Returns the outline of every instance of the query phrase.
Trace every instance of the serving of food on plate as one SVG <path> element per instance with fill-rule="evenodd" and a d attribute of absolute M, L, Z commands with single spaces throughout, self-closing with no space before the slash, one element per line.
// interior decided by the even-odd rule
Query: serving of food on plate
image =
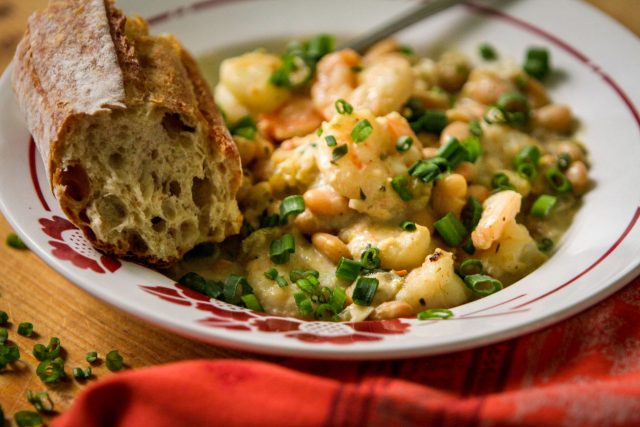
<path fill-rule="evenodd" d="M 455 316 L 451 309 L 495 294 L 535 271 L 552 256 L 594 182 L 589 179 L 590 158 L 578 132 L 583 122 L 566 99 L 549 95 L 546 82 L 559 86 L 550 49 L 542 43 L 529 43 L 517 57 L 502 51 L 500 44 L 477 41 L 473 52 L 448 47 L 430 55 L 418 54 L 413 46 L 387 38 L 362 53 L 336 47 L 335 37 L 327 33 L 291 39 L 270 52 L 259 44 L 216 63 L 217 52 L 200 56 L 200 66 L 173 35 L 151 35 L 144 18 L 125 16 L 112 1 L 53 0 L 46 11 L 34 14 L 16 53 L 12 74 L 13 93 L 45 165 L 45 176 L 65 216 L 100 253 L 152 267 L 202 298 L 268 315 L 318 322 L 354 322 L 403 318 L 444 319 Z"/>

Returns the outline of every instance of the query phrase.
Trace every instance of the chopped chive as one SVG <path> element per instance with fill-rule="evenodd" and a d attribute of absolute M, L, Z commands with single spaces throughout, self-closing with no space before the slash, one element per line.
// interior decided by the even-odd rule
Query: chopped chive
<path fill-rule="evenodd" d="M 481 136 L 483 132 L 479 121 L 477 120 L 473 120 L 469 122 L 469 132 L 473 135 L 477 137 Z"/>
<path fill-rule="evenodd" d="M 18 325 L 17 332 L 18 334 L 26 337 L 30 337 L 33 333 L 33 324 L 29 322 L 23 322 Z"/>
<path fill-rule="evenodd" d="M 370 306 L 376 293 L 379 282 L 378 279 L 371 277 L 360 277 L 356 280 L 354 291 L 353 289 L 352 299 L 355 304 L 363 306 Z"/>
<path fill-rule="evenodd" d="M 300 292 L 293 295 L 299 312 L 302 316 L 309 316 L 313 311 L 313 305 L 310 299 L 309 299 L 304 292 Z"/>
<path fill-rule="evenodd" d="M 406 176 L 399 175 L 395 176 L 391 179 L 391 185 L 394 190 L 399 196 L 403 201 L 410 201 L 413 197 L 408 187 L 409 183 Z"/>
<path fill-rule="evenodd" d="M 409 168 L 408 172 L 410 176 L 420 179 L 423 183 L 427 183 L 433 181 L 438 178 L 443 174 L 449 171 L 449 164 L 446 159 L 439 157 L 435 157 L 428 160 L 418 160 Z"/>
<path fill-rule="evenodd" d="M 50 340 L 49 345 L 45 347 L 44 345 L 39 343 L 34 345 L 33 350 L 33 355 L 37 360 L 42 361 L 49 359 L 53 359 L 57 358 L 60 354 L 61 350 L 60 340 L 56 337 L 52 337 Z"/>
<path fill-rule="evenodd" d="M 3 325 L 7 323 L 9 319 L 9 318 L 8 314 L 4 311 L 0 311 L 0 325 Z"/>
<path fill-rule="evenodd" d="M 553 240 L 552 240 L 548 238 L 542 238 L 538 243 L 537 245 L 539 250 L 543 252 L 547 252 L 551 250 L 553 248 L 554 244 Z"/>
<path fill-rule="evenodd" d="M 86 371 L 79 367 L 76 367 L 72 369 L 72 375 L 76 380 L 80 381 L 88 379 L 92 374 L 91 368 L 87 368 Z"/>
<path fill-rule="evenodd" d="M 504 173 L 500 172 L 495 174 L 492 178 L 491 183 L 492 187 L 495 191 L 514 190 L 515 192 L 515 187 L 511 183 L 508 176 Z"/>
<path fill-rule="evenodd" d="M 13 233 L 10 233 L 6 238 L 6 244 L 11 247 L 15 249 L 24 250 L 29 248 L 26 245 L 17 234 Z"/>
<path fill-rule="evenodd" d="M 4 368 L 8 364 L 13 363 L 20 360 L 20 352 L 18 347 L 15 345 L 8 346 L 6 343 L 0 347 L 0 369 Z"/>
<path fill-rule="evenodd" d="M 230 274 L 226 279 L 224 283 L 223 295 L 226 302 L 237 305 L 240 301 L 240 297 L 244 295 L 252 293 L 252 289 L 246 278 L 240 275 Z"/>
<path fill-rule="evenodd" d="M 379 255 L 380 250 L 378 248 L 368 245 L 365 251 L 361 255 L 360 264 L 362 268 L 370 270 L 375 269 L 379 267 L 381 261 Z"/>
<path fill-rule="evenodd" d="M 483 209 L 482 205 L 476 198 L 471 196 L 467 201 L 461 212 L 461 219 L 464 226 L 466 230 L 470 232 L 474 230 L 479 222 Z"/>
<path fill-rule="evenodd" d="M 558 200 L 555 196 L 544 194 L 539 196 L 533 204 L 530 210 L 531 215 L 542 218 L 547 217 Z"/>
<path fill-rule="evenodd" d="M 256 124 L 253 119 L 249 116 L 244 116 L 235 123 L 233 125 L 229 126 L 229 130 L 232 135 L 238 135 L 250 140 L 253 140 L 257 132 Z"/>
<path fill-rule="evenodd" d="M 332 161 L 336 161 L 340 159 L 347 154 L 348 150 L 348 144 L 345 144 L 334 147 L 332 151 Z"/>
<path fill-rule="evenodd" d="M 327 318 L 331 319 L 336 313 L 335 309 L 331 304 L 327 303 L 323 303 L 319 305 L 318 305 L 316 309 L 315 308 L 314 316 L 316 320 L 327 319 Z"/>
<path fill-rule="evenodd" d="M 124 359 L 117 350 L 113 350 L 106 354 L 105 361 L 106 366 L 110 371 L 114 372 L 122 370 L 124 366 Z"/>
<path fill-rule="evenodd" d="M 489 108 L 485 113 L 483 117 L 484 121 L 489 124 L 506 124 L 508 121 L 504 111 L 499 108 L 494 106 Z"/>
<path fill-rule="evenodd" d="M 453 317 L 453 311 L 446 309 L 440 309 L 434 308 L 436 309 L 431 309 L 425 310 L 419 313 L 418 313 L 417 317 L 419 320 L 440 319 L 444 320 Z"/>
<path fill-rule="evenodd" d="M 402 45 L 398 47 L 398 52 L 402 53 L 406 55 L 410 56 L 415 54 L 414 50 L 411 46 L 407 45 Z"/>
<path fill-rule="evenodd" d="M 323 132 L 324 131 L 322 127 L 319 127 L 316 132 L 316 134 L 318 137 L 322 136 Z"/>
<path fill-rule="evenodd" d="M 329 301 L 333 308 L 336 313 L 340 312 L 344 307 L 346 300 L 346 294 L 343 288 L 336 286 L 333 290 Z"/>
<path fill-rule="evenodd" d="M 360 273 L 362 266 L 359 262 L 343 257 L 342 257 L 338 263 L 335 275 L 336 277 L 350 281 L 354 281 Z"/>
<path fill-rule="evenodd" d="M 254 311 L 260 312 L 264 312 L 264 310 L 257 298 L 254 294 L 246 294 L 248 295 L 243 295 L 241 298 L 247 308 Z"/>
<path fill-rule="evenodd" d="M 343 99 L 338 99 L 335 103 L 335 107 L 337 112 L 342 115 L 347 115 L 352 113 L 353 111 L 353 106 Z"/>
<path fill-rule="evenodd" d="M 521 164 L 525 163 L 530 164 L 536 167 L 538 166 L 541 155 L 540 151 L 538 147 L 534 145 L 530 145 L 522 148 L 516 155 L 513 161 L 513 165 L 516 167 Z"/>
<path fill-rule="evenodd" d="M 466 151 L 466 157 L 464 160 L 474 163 L 482 153 L 482 148 L 479 137 L 474 136 L 470 136 L 461 141 L 461 145 Z"/>
<path fill-rule="evenodd" d="M 98 356 L 97 352 L 93 351 L 87 353 L 85 358 L 88 363 L 93 363 L 97 361 L 98 357 Z"/>
<path fill-rule="evenodd" d="M 64 365 L 64 361 L 59 357 L 53 359 L 47 359 L 39 363 L 36 369 L 36 373 L 43 383 L 54 383 L 59 381 L 65 378 Z"/>
<path fill-rule="evenodd" d="M 469 238 L 464 244 L 463 242 L 462 248 L 467 254 L 472 255 L 475 253 L 475 247 L 471 238 Z"/>
<path fill-rule="evenodd" d="M 265 272 L 264 271 L 264 276 L 269 279 L 272 280 L 276 280 L 276 279 L 278 276 L 278 271 L 274 268 L 273 267 L 271 268 Z"/>
<path fill-rule="evenodd" d="M 8 331 L 6 328 L 2 327 L 0 327 L 0 346 L 4 346 L 5 344 L 8 339 Z"/>
<path fill-rule="evenodd" d="M 276 214 L 268 215 L 266 210 L 260 218 L 260 228 L 263 228 L 274 227 L 280 224 L 280 218 L 278 214 Z"/>
<path fill-rule="evenodd" d="M 415 121 L 411 121 L 411 126 L 415 133 L 421 131 L 439 134 L 448 125 L 448 120 L 445 112 L 437 110 L 424 110 L 421 116 Z"/>
<path fill-rule="evenodd" d="M 27 390 L 26 395 L 27 401 L 33 405 L 37 411 L 42 412 L 51 412 L 54 408 L 54 404 L 48 392 L 45 391 L 34 393 L 30 390 Z"/>
<path fill-rule="evenodd" d="M 14 414 L 14 421 L 18 427 L 32 427 L 39 426 L 43 425 L 43 420 L 40 414 L 36 412 L 30 411 L 19 411 Z"/>
<path fill-rule="evenodd" d="M 367 119 L 363 119 L 356 124 L 352 130 L 351 135 L 352 140 L 356 143 L 360 143 L 366 140 L 370 135 L 373 131 L 373 128 L 371 124 Z"/>
<path fill-rule="evenodd" d="M 555 167 L 551 167 L 545 172 L 545 176 L 551 188 L 555 191 L 559 193 L 563 193 L 571 191 L 572 187 L 571 183 L 568 179 L 559 169 Z"/>
<path fill-rule="evenodd" d="M 297 215 L 305 211 L 305 204 L 303 196 L 299 195 L 290 195 L 283 199 L 280 205 L 280 218 L 282 223 L 286 224 L 287 220 L 290 215 Z"/>
<path fill-rule="evenodd" d="M 403 135 L 398 138 L 396 142 L 396 147 L 397 151 L 401 152 L 405 152 L 409 150 L 411 147 L 413 143 L 413 139 L 409 136 L 407 135 Z"/>
<path fill-rule="evenodd" d="M 486 43 L 482 43 L 479 47 L 479 53 L 483 60 L 490 61 L 497 59 L 497 54 L 495 50 L 490 44 Z"/>
<path fill-rule="evenodd" d="M 312 282 L 311 280 L 305 279 L 299 279 L 296 283 L 297 287 L 302 291 L 306 293 L 314 293 L 317 287 L 317 284 Z"/>
<path fill-rule="evenodd" d="M 336 138 L 332 135 L 327 135 L 325 138 L 326 143 L 328 147 L 333 147 L 337 145 L 337 143 Z"/>
<path fill-rule="evenodd" d="M 295 242 L 294 238 L 291 234 L 287 233 L 279 239 L 275 239 L 270 243 L 269 252 L 269 256 L 272 262 L 276 264 L 284 264 L 288 262 L 291 254 L 295 253 Z"/>
<path fill-rule="evenodd" d="M 529 106 L 528 98 L 522 94 L 518 92 L 508 92 L 503 94 L 498 98 L 496 102 L 496 106 L 506 113 L 523 113 L 528 117 L 530 107 Z"/>
<path fill-rule="evenodd" d="M 194 272 L 189 272 L 180 278 L 178 282 L 186 287 L 211 298 L 218 298 L 222 293 L 224 285 L 220 282 L 206 279 Z"/>
<path fill-rule="evenodd" d="M 523 67 L 527 74 L 536 78 L 539 80 L 543 80 L 550 72 L 550 63 L 548 50 L 544 48 L 532 47 L 527 50 L 525 60 Z"/>
<path fill-rule="evenodd" d="M 435 221 L 433 225 L 445 242 L 452 247 L 458 246 L 468 234 L 468 233 L 465 227 L 456 217 L 453 213 L 450 212 L 440 219 Z"/>
<path fill-rule="evenodd" d="M 277 276 L 275 280 L 278 286 L 281 288 L 287 287 L 289 284 L 286 279 L 282 276 Z"/>
<path fill-rule="evenodd" d="M 516 171 L 518 175 L 530 181 L 534 180 L 537 176 L 538 175 L 537 168 L 533 165 L 529 163 L 521 163 L 516 167 Z"/>
<path fill-rule="evenodd" d="M 469 275 L 478 274 L 483 274 L 483 265 L 481 261 L 473 258 L 469 258 L 461 263 L 459 269 L 460 275 L 464 277 Z"/>
<path fill-rule="evenodd" d="M 400 226 L 402 230 L 409 232 L 413 232 L 417 230 L 417 227 L 415 223 L 407 220 L 407 221 L 402 222 Z"/>
<path fill-rule="evenodd" d="M 457 138 L 451 136 L 445 143 L 438 151 L 437 156 L 441 157 L 447 160 L 450 168 L 453 169 L 459 164 L 469 158 L 469 154 L 464 146 L 460 142 Z"/>
<path fill-rule="evenodd" d="M 307 279 L 310 277 L 317 279 L 319 278 L 319 272 L 316 270 L 310 269 L 312 270 L 306 270 L 294 269 L 289 273 L 289 277 L 292 282 L 296 282 L 301 279 Z"/>
<path fill-rule="evenodd" d="M 502 289 L 503 287 L 502 283 L 498 280 L 489 276 L 481 274 L 473 274 L 464 277 L 464 282 L 469 289 L 478 294 L 484 296 L 492 294 Z"/>

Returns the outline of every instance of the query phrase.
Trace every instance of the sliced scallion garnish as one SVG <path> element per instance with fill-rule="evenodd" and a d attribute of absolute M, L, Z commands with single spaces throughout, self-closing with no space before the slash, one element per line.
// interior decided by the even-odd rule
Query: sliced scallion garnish
<path fill-rule="evenodd" d="M 558 200 L 555 196 L 544 194 L 538 197 L 533 204 L 530 210 L 531 215 L 542 218 L 547 217 Z"/>
<path fill-rule="evenodd" d="M 335 103 L 335 107 L 337 112 L 342 115 L 347 115 L 352 113 L 353 111 L 353 106 L 343 99 L 338 99 Z"/>
<path fill-rule="evenodd" d="M 422 311 L 423 312 L 418 313 L 417 317 L 419 320 L 442 319 L 442 320 L 450 318 L 453 316 L 453 312 L 451 310 L 434 308 L 435 309 L 430 309 Z"/>
<path fill-rule="evenodd" d="M 295 253 L 295 241 L 292 235 L 287 233 L 279 239 L 275 239 L 270 243 L 269 252 L 269 256 L 272 262 L 276 264 L 284 264 L 288 262 L 291 254 Z"/>
<path fill-rule="evenodd" d="M 280 220 L 284 225 L 287 221 L 288 217 L 291 215 L 297 215 L 305 211 L 305 204 L 303 196 L 299 195 L 290 195 L 283 199 L 280 205 Z"/>
<path fill-rule="evenodd" d="M 352 299 L 355 304 L 363 306 L 370 306 L 376 293 L 379 282 L 378 279 L 371 277 L 359 277 L 356 281 L 352 296 Z"/>
<path fill-rule="evenodd" d="M 413 197 L 408 187 L 409 183 L 407 177 L 402 175 L 397 175 L 399 176 L 394 176 L 391 180 L 391 185 L 394 190 L 399 196 L 403 201 L 410 201 Z"/>
<path fill-rule="evenodd" d="M 469 275 L 478 274 L 483 274 L 483 266 L 482 262 L 478 259 L 471 258 L 467 259 L 461 263 L 459 269 L 460 275 L 464 277 Z"/>
<path fill-rule="evenodd" d="M 118 350 L 113 350 L 106 354 L 105 361 L 106 366 L 110 371 L 114 372 L 122 370 L 124 366 L 124 359 L 120 354 Z"/>
<path fill-rule="evenodd" d="M 555 191 L 559 193 L 563 193 L 571 191 L 572 187 L 571 183 L 568 179 L 559 169 L 555 167 L 548 168 L 545 173 L 545 176 L 551 188 Z"/>
<path fill-rule="evenodd" d="M 407 135 L 403 135 L 398 138 L 396 142 L 396 147 L 397 151 L 401 152 L 405 152 L 409 150 L 411 147 L 413 143 L 413 139 L 409 136 Z"/>
<path fill-rule="evenodd" d="M 351 282 L 355 280 L 358 276 L 363 266 L 359 262 L 343 257 L 342 257 L 338 263 L 336 271 L 336 277 L 347 280 Z"/>
<path fill-rule="evenodd" d="M 332 135 L 328 135 L 326 136 L 325 137 L 326 145 L 329 147 L 333 147 L 337 145 L 337 141 L 335 137 Z"/>
<path fill-rule="evenodd" d="M 417 230 L 417 227 L 415 223 L 407 220 L 407 221 L 402 222 L 400 226 L 402 230 L 409 232 L 413 232 Z"/>
<path fill-rule="evenodd" d="M 370 135 L 373 131 L 373 128 L 371 124 L 367 119 L 363 119 L 356 124 L 352 130 L 351 135 L 352 140 L 356 143 L 360 143 L 366 140 Z"/>
<path fill-rule="evenodd" d="M 460 244 L 468 234 L 468 233 L 465 227 L 452 212 L 450 212 L 440 219 L 434 222 L 434 227 L 449 246 L 454 247 Z"/>
<path fill-rule="evenodd" d="M 337 146 L 333 148 L 332 153 L 332 161 L 335 162 L 337 161 L 346 155 L 348 151 L 348 146 L 347 144 L 343 144 Z"/>
<path fill-rule="evenodd" d="M 502 283 L 498 280 L 490 276 L 482 274 L 472 274 L 464 277 L 464 282 L 470 290 L 478 294 L 484 296 L 492 294 L 502 289 L 503 287 Z"/>
<path fill-rule="evenodd" d="M 254 294 L 247 294 L 247 295 L 240 296 L 243 303 L 244 303 L 245 307 L 251 310 L 259 312 L 264 312 L 264 310 L 257 298 Z"/>

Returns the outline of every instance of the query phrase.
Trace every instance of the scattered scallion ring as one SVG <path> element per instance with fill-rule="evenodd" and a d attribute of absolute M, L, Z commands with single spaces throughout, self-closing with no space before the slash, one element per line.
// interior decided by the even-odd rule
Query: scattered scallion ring
<path fill-rule="evenodd" d="M 333 148 L 332 153 L 332 161 L 335 162 L 337 161 L 346 155 L 348 151 L 348 146 L 347 144 L 343 144 Z"/>
<path fill-rule="evenodd" d="M 272 262 L 276 264 L 284 264 L 288 262 L 291 254 L 295 253 L 295 242 L 294 238 L 291 234 L 287 233 L 280 238 L 275 240 L 271 241 L 269 249 L 269 256 Z"/>
<path fill-rule="evenodd" d="M 338 99 L 335 103 L 335 107 L 337 112 L 342 115 L 347 115 L 352 113 L 353 111 L 353 106 L 343 99 Z"/>
<path fill-rule="evenodd" d="M 290 215 L 297 215 L 305 211 L 305 204 L 303 196 L 299 195 L 290 195 L 283 199 L 280 205 L 280 219 L 283 224 L 286 224 L 287 220 Z"/>
<path fill-rule="evenodd" d="M 361 263 L 344 257 L 342 257 L 338 263 L 335 275 L 339 278 L 347 280 L 351 282 L 355 280 L 358 276 L 362 268 Z"/>
<path fill-rule="evenodd" d="M 332 135 L 328 135 L 326 136 L 325 137 L 326 145 L 329 147 L 333 147 L 337 145 L 337 141 L 335 137 Z"/>
<path fill-rule="evenodd" d="M 408 187 L 409 183 L 407 177 L 402 175 L 397 175 L 399 176 L 394 176 L 391 180 L 391 185 L 394 190 L 403 201 L 410 201 L 413 197 Z"/>
<path fill-rule="evenodd" d="M 249 294 L 241 296 L 241 299 L 246 307 L 247 308 L 254 311 L 260 312 L 264 312 L 264 310 L 256 296 L 253 294 Z"/>
<path fill-rule="evenodd" d="M 417 229 L 417 227 L 415 223 L 407 220 L 407 221 L 402 222 L 400 226 L 403 231 L 412 232 L 416 231 Z"/>
<path fill-rule="evenodd" d="M 465 285 L 475 293 L 482 296 L 486 296 L 494 293 L 502 289 L 503 287 L 502 283 L 498 280 L 490 276 L 482 274 L 472 274 L 464 277 L 464 281 Z"/>
<path fill-rule="evenodd" d="M 454 316 L 452 310 L 435 308 L 433 309 L 428 309 L 418 313 L 417 317 L 419 320 L 442 319 L 440 320 L 448 319 Z"/>
<path fill-rule="evenodd" d="M 569 180 L 557 167 L 551 167 L 545 171 L 545 176 L 550 186 L 553 190 L 559 193 L 563 193 L 568 192 L 572 190 L 572 186 Z"/>
<path fill-rule="evenodd" d="M 352 296 L 352 299 L 355 304 L 363 306 L 370 306 L 376 293 L 379 282 L 378 279 L 371 277 L 359 277 L 356 281 Z"/>
<path fill-rule="evenodd" d="M 452 247 L 458 246 L 469 233 L 465 227 L 457 218 L 453 213 L 449 212 L 448 214 L 433 223 L 435 228 L 448 245 Z"/>
<path fill-rule="evenodd" d="M 40 426 L 44 423 L 42 417 L 39 413 L 32 411 L 19 411 L 14 414 L 14 420 L 18 427 L 31 427 Z"/>
<path fill-rule="evenodd" d="M 396 148 L 398 152 L 404 152 L 408 151 L 411 147 L 413 143 L 413 138 L 407 135 L 403 135 L 398 138 L 396 142 Z"/>
<path fill-rule="evenodd" d="M 554 196 L 543 194 L 538 197 L 535 201 L 531 207 L 530 212 L 531 215 L 541 218 L 547 217 L 550 213 L 552 209 L 555 205 L 558 199 Z"/>
<path fill-rule="evenodd" d="M 483 274 L 483 264 L 479 259 L 469 258 L 461 263 L 459 269 L 460 275 L 464 277 L 469 275 L 478 274 Z"/>
<path fill-rule="evenodd" d="M 113 350 L 106 354 L 105 361 L 106 366 L 110 371 L 114 372 L 122 370 L 124 366 L 124 359 L 117 350 Z"/>
<path fill-rule="evenodd" d="M 361 143 L 367 139 L 373 131 L 373 128 L 370 122 L 366 119 L 362 119 L 356 124 L 352 130 L 351 135 L 352 140 L 356 143 Z"/>

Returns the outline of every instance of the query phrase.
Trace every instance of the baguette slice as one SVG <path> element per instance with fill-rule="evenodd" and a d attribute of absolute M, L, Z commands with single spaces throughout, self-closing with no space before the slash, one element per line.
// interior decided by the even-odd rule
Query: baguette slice
<path fill-rule="evenodd" d="M 170 266 L 198 243 L 221 241 L 227 236 L 238 232 L 242 219 L 235 198 L 241 179 L 240 158 L 207 86 L 188 52 L 171 35 L 149 36 L 146 22 L 140 18 L 125 17 L 110 0 L 51 0 L 47 9 L 31 17 L 24 37 L 17 48 L 12 76 L 15 95 L 46 166 L 52 189 L 64 212 L 95 246 L 103 252 L 161 267 Z"/>

